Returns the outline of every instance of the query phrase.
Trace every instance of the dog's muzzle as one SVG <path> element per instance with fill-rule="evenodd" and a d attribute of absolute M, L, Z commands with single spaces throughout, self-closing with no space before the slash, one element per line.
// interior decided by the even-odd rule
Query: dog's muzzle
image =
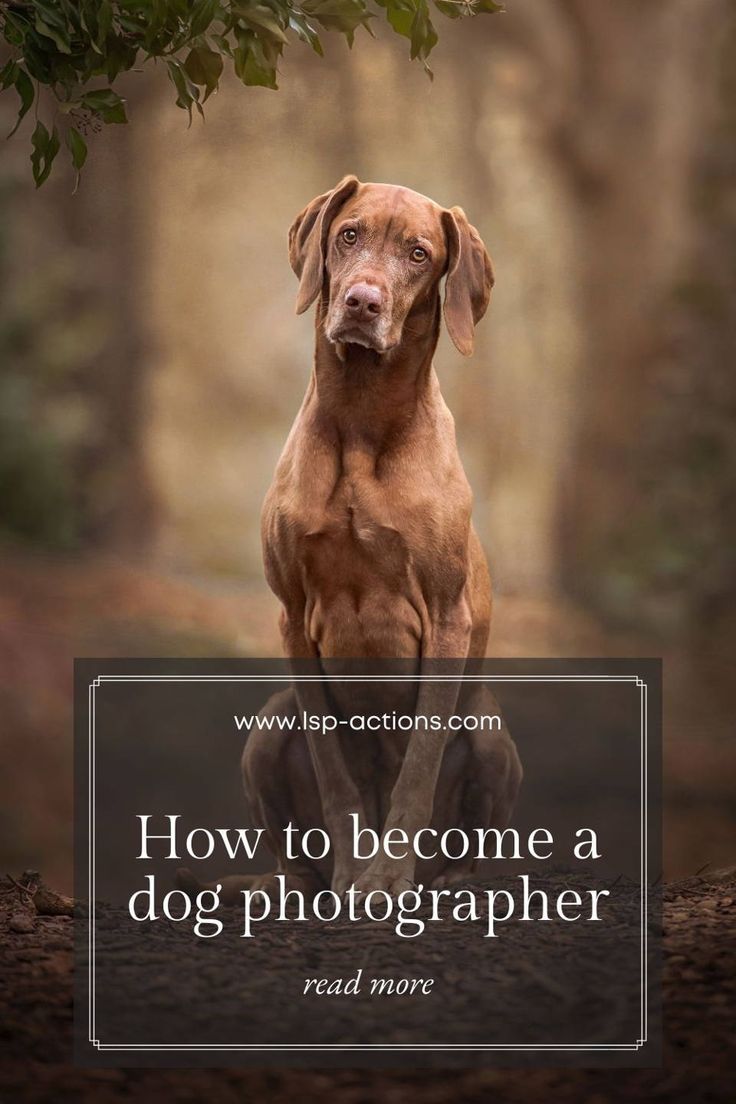
<path fill-rule="evenodd" d="M 393 345 L 388 342 L 387 337 L 389 314 L 386 294 L 377 285 L 365 282 L 357 282 L 348 288 L 334 313 L 334 317 L 326 330 L 328 339 L 334 343 L 361 345 L 380 353 L 388 351 Z"/>

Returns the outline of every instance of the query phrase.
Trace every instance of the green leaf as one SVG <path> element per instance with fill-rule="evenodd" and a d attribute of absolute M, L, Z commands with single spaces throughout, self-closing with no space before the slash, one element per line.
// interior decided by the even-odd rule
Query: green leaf
<path fill-rule="evenodd" d="M 17 130 L 22 120 L 34 102 L 35 94 L 33 83 L 27 73 L 18 66 L 14 82 L 15 88 L 19 96 L 21 102 L 16 123 L 7 137 L 11 137 Z"/>
<path fill-rule="evenodd" d="M 419 58 L 426 59 L 438 40 L 437 34 L 429 16 L 426 0 L 418 0 L 414 19 L 411 30 L 411 44 L 410 55 L 412 60 Z"/>
<path fill-rule="evenodd" d="M 319 35 L 303 14 L 295 12 L 292 12 L 289 17 L 289 25 L 290 29 L 294 30 L 300 40 L 310 45 L 315 52 L 320 56 L 324 56 L 324 53 Z"/>
<path fill-rule="evenodd" d="M 455 0 L 434 0 L 434 5 L 442 14 L 451 19 L 456 19 L 483 13 L 494 14 L 505 12 L 504 6 L 494 0 L 463 0 L 459 2 Z M 379 4 L 381 0 L 376 0 Z"/>
<path fill-rule="evenodd" d="M 132 46 L 123 36 L 116 36 L 109 34 L 105 46 L 105 56 L 99 67 L 111 83 L 116 79 L 119 73 L 131 69 L 135 64 L 138 52 L 136 47 Z"/>
<path fill-rule="evenodd" d="M 233 58 L 233 48 L 225 35 L 214 34 L 210 36 L 213 42 L 217 45 L 224 55 Z"/>
<path fill-rule="evenodd" d="M 127 123 L 124 102 L 119 95 L 110 88 L 105 88 L 84 93 L 81 98 L 81 103 L 98 116 L 106 123 Z"/>
<path fill-rule="evenodd" d="M 66 22 L 58 12 L 49 5 L 40 3 L 35 0 L 35 27 L 39 34 L 53 41 L 61 53 L 71 54 L 71 44 Z"/>
<path fill-rule="evenodd" d="M 386 5 L 388 21 L 394 31 L 400 35 L 407 38 L 411 38 L 415 12 L 413 4 L 399 3 L 400 4 L 388 2 Z"/>
<path fill-rule="evenodd" d="M 70 127 L 66 135 L 66 142 L 71 154 L 73 167 L 79 171 L 83 168 L 87 157 L 87 145 L 80 133 L 76 128 Z"/>
<path fill-rule="evenodd" d="M 235 11 L 239 19 L 249 25 L 264 31 L 273 39 L 287 45 L 288 40 L 284 30 L 280 25 L 273 11 L 267 7 L 259 4 L 252 6 L 236 5 Z"/>
<path fill-rule="evenodd" d="M 237 28 L 237 34 L 239 45 L 234 54 L 234 62 L 236 74 L 243 83 L 250 86 L 259 86 L 277 90 L 277 64 L 283 48 L 281 43 L 271 38 L 259 38 L 254 31 Z"/>
<path fill-rule="evenodd" d="M 218 5 L 218 0 L 200 0 L 194 6 L 191 17 L 190 30 L 191 37 L 194 38 L 204 33 L 208 28 L 212 22 Z"/>
<path fill-rule="evenodd" d="M 50 135 L 44 124 L 39 120 L 33 133 L 31 140 L 33 150 L 31 158 L 33 177 L 37 188 L 41 186 L 49 176 L 53 163 L 60 146 L 58 132 L 55 125 Z"/>
<path fill-rule="evenodd" d="M 73 194 L 77 192 L 79 185 L 81 175 L 81 171 L 86 161 L 87 155 L 87 147 L 86 143 L 79 132 L 74 127 L 70 127 L 66 135 L 66 144 L 71 154 L 72 164 L 76 172 L 76 179 Z"/>
<path fill-rule="evenodd" d="M 434 0 L 434 5 L 442 14 L 451 19 L 458 19 L 463 17 L 468 12 L 464 5 L 458 3 L 457 0 Z"/>
<path fill-rule="evenodd" d="M 29 20 L 21 13 L 8 10 L 4 12 L 4 25 L 3 30 L 5 38 L 11 45 L 15 46 L 22 47 L 28 30 L 30 26 Z"/>
<path fill-rule="evenodd" d="M 15 84 L 18 72 L 18 67 L 17 62 L 13 59 L 9 59 L 0 71 L 0 87 L 3 91 L 10 86 Z"/>
<path fill-rule="evenodd" d="M 188 76 L 196 85 L 203 86 L 206 90 L 204 100 L 217 88 L 223 69 L 223 61 L 221 55 L 206 46 L 200 46 L 192 49 L 185 60 L 184 67 Z"/>
<path fill-rule="evenodd" d="M 249 86 L 255 86 L 266 87 L 275 90 L 278 88 L 276 71 L 275 67 L 271 67 L 260 62 L 251 53 L 246 57 L 244 66 L 242 79 L 245 84 Z"/>
<path fill-rule="evenodd" d="M 196 85 L 188 76 L 184 67 L 177 58 L 167 60 L 167 66 L 170 78 L 176 89 L 177 93 L 176 105 L 188 112 L 190 123 L 192 118 L 192 107 L 196 106 L 201 115 L 202 109 L 199 100 L 199 91 Z"/>
<path fill-rule="evenodd" d="M 505 10 L 503 5 L 493 0 L 471 0 L 471 7 L 473 14 L 483 13 L 492 14 L 503 13 Z"/>
<path fill-rule="evenodd" d="M 361 25 L 367 28 L 373 16 L 366 8 L 362 0 L 303 0 L 302 9 L 307 15 L 312 17 L 327 29 L 344 33 L 350 42 L 354 32 Z"/>
<path fill-rule="evenodd" d="M 50 85 L 54 83 L 54 61 L 60 59 L 55 47 L 50 45 L 49 41 L 40 36 L 34 29 L 30 29 L 23 40 L 23 61 L 26 69 L 31 77 L 43 84 Z"/>
<path fill-rule="evenodd" d="M 107 38 L 112 28 L 113 20 L 113 13 L 112 4 L 107 0 L 99 0 L 97 7 L 97 35 L 92 44 L 99 53 L 103 53 Z"/>

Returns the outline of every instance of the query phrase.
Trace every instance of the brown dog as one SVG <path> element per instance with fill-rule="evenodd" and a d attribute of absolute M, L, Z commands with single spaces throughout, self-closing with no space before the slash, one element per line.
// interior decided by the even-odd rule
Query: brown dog
<path fill-rule="evenodd" d="M 263 507 L 262 532 L 267 580 L 283 605 L 281 629 L 287 657 L 319 661 L 374 657 L 413 660 L 416 667 L 446 660 L 460 676 L 469 659 L 485 656 L 491 612 L 491 586 L 486 562 L 471 520 L 471 493 L 457 450 L 452 417 L 444 403 L 432 362 L 441 324 L 440 284 L 445 276 L 444 318 L 453 342 L 465 356 L 473 352 L 474 327 L 486 311 L 493 283 L 492 264 L 482 241 L 459 207 L 448 210 L 404 187 L 361 183 L 352 175 L 306 206 L 289 232 L 289 259 L 300 281 L 296 310 L 301 313 L 317 300 L 315 368 Z M 425 827 L 506 827 L 522 775 L 515 749 L 504 726 L 498 731 L 422 731 L 351 734 L 251 730 L 243 757 L 245 785 L 253 809 L 291 886 L 328 885 L 342 894 L 353 882 L 362 893 L 379 888 L 396 894 L 416 881 L 436 885 L 469 876 L 474 861 L 416 860 L 412 852 L 399 861 L 379 853 L 368 865 L 353 858 L 351 813 L 380 833 L 400 828 L 410 835 Z M 300 717 L 303 711 L 349 716 L 391 708 L 411 717 L 500 716 L 495 700 L 482 684 L 453 681 L 396 682 L 391 699 L 360 693 L 362 684 L 315 681 L 274 696 L 263 712 Z M 285 854 L 282 828 L 290 821 L 302 829 L 324 825 L 332 840 L 332 853 L 320 862 L 295 861 Z M 268 878 L 248 882 L 266 887 Z"/>
<path fill-rule="evenodd" d="M 465 356 L 473 352 L 474 327 L 486 311 L 494 280 L 490 258 L 478 234 L 459 207 L 447 210 L 407 188 L 362 183 L 351 175 L 303 209 L 289 231 L 289 257 L 299 281 L 298 314 L 317 301 L 315 366 L 303 403 L 288 439 L 263 508 L 262 533 L 267 580 L 283 605 L 281 628 L 286 655 L 293 658 L 373 657 L 457 660 L 460 673 L 469 657 L 484 657 L 492 612 L 488 567 L 471 520 L 471 492 L 457 451 L 453 419 L 443 401 L 432 362 L 441 323 L 440 284 L 445 279 L 444 318 L 453 342 Z M 303 827 L 324 824 L 332 839 L 332 856 L 315 867 L 322 881 L 340 893 L 354 881 L 358 889 L 400 891 L 419 876 L 435 884 L 449 876 L 441 860 L 417 872 L 413 855 L 399 862 L 379 856 L 366 868 L 352 858 L 349 812 L 385 833 L 396 826 L 411 834 L 428 825 L 506 826 L 515 801 L 522 770 L 507 730 L 461 734 L 448 742 L 447 731 L 344 739 L 335 734 L 251 735 L 244 754 L 245 785 L 269 832 L 283 873 L 313 878 L 316 870 L 286 859 L 278 837 L 288 818 Z M 466 683 L 466 701 L 458 702 L 459 682 L 425 682 L 400 690 L 390 705 L 413 715 L 448 717 L 458 711 L 498 716 L 497 703 L 483 687 Z M 340 711 L 344 717 L 375 704 L 356 695 L 356 684 L 326 687 L 304 682 L 266 707 L 281 711 Z M 451 864 L 455 877 L 467 876 L 471 862 Z"/>

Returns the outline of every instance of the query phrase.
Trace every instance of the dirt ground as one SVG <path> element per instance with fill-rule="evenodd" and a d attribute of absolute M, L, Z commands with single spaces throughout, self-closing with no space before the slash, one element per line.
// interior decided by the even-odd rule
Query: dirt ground
<path fill-rule="evenodd" d="M 473 1069 L 462 1071 L 309 1071 L 228 1069 L 213 1071 L 80 1070 L 69 1065 L 72 1024 L 72 919 L 61 917 L 34 918 L 28 932 L 12 930 L 9 918 L 24 909 L 15 889 L 0 894 L 0 1102 L 196 1101 L 229 1102 L 264 1098 L 274 1102 L 333 1098 L 341 1102 L 402 1101 L 415 1095 L 430 1104 L 451 1100 L 593 1104 L 622 1100 L 729 1102 L 736 1099 L 733 1011 L 736 1004 L 736 870 L 719 877 L 710 872 L 733 862 L 734 817 L 732 783 L 736 758 L 731 719 L 736 711 L 736 683 L 729 672 L 730 659 L 722 649 L 683 651 L 609 631 L 565 602 L 500 595 L 496 604 L 490 653 L 497 656 L 545 656 L 664 655 L 665 857 L 664 921 L 666 959 L 664 976 L 665 1056 L 663 1069 L 635 1071 Z M 68 893 L 72 882 L 71 687 L 74 656 L 238 656 L 279 654 L 276 604 L 264 589 L 161 574 L 133 563 L 62 561 L 2 554 L 0 558 L 0 709 L 4 750 L 0 792 L 0 871 L 39 867 L 52 885 Z"/>
<path fill-rule="evenodd" d="M 450 1100 L 485 1101 L 490 1097 L 506 1102 L 553 1101 L 574 1104 L 604 1104 L 609 1101 L 731 1102 L 736 1092 L 736 1050 L 733 1027 L 736 1002 L 736 868 L 706 877 L 694 878 L 667 885 L 663 892 L 665 957 L 663 985 L 665 1040 L 663 1068 L 639 1070 L 517 1070 L 497 1068 L 464 1070 L 392 1071 L 339 1070 L 334 1072 L 235 1068 L 216 1070 L 84 1070 L 70 1065 L 72 1037 L 72 945 L 74 921 L 68 917 L 35 917 L 35 910 L 8 880 L 0 884 L 0 965 L 3 983 L 0 995 L 0 1100 L 45 1104 L 60 1102 L 203 1101 L 219 1104 L 265 1097 L 274 1102 L 323 1100 L 326 1096 L 345 1104 L 360 1104 L 369 1100 L 398 1101 L 416 1097 L 431 1104 Z"/>

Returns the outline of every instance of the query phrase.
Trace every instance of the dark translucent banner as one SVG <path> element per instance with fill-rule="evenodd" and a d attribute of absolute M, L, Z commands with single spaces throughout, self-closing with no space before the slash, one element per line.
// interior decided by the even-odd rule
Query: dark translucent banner
<path fill-rule="evenodd" d="M 490 660 L 463 671 L 452 660 L 415 670 L 401 663 L 302 664 L 296 671 L 281 661 L 79 660 L 76 668 L 77 896 L 87 903 L 77 939 L 76 1056 L 81 1064 L 108 1066 L 273 1064 L 330 1066 L 567 1065 L 648 1066 L 660 1064 L 659 934 L 661 723 L 659 662 L 655 660 Z"/>

